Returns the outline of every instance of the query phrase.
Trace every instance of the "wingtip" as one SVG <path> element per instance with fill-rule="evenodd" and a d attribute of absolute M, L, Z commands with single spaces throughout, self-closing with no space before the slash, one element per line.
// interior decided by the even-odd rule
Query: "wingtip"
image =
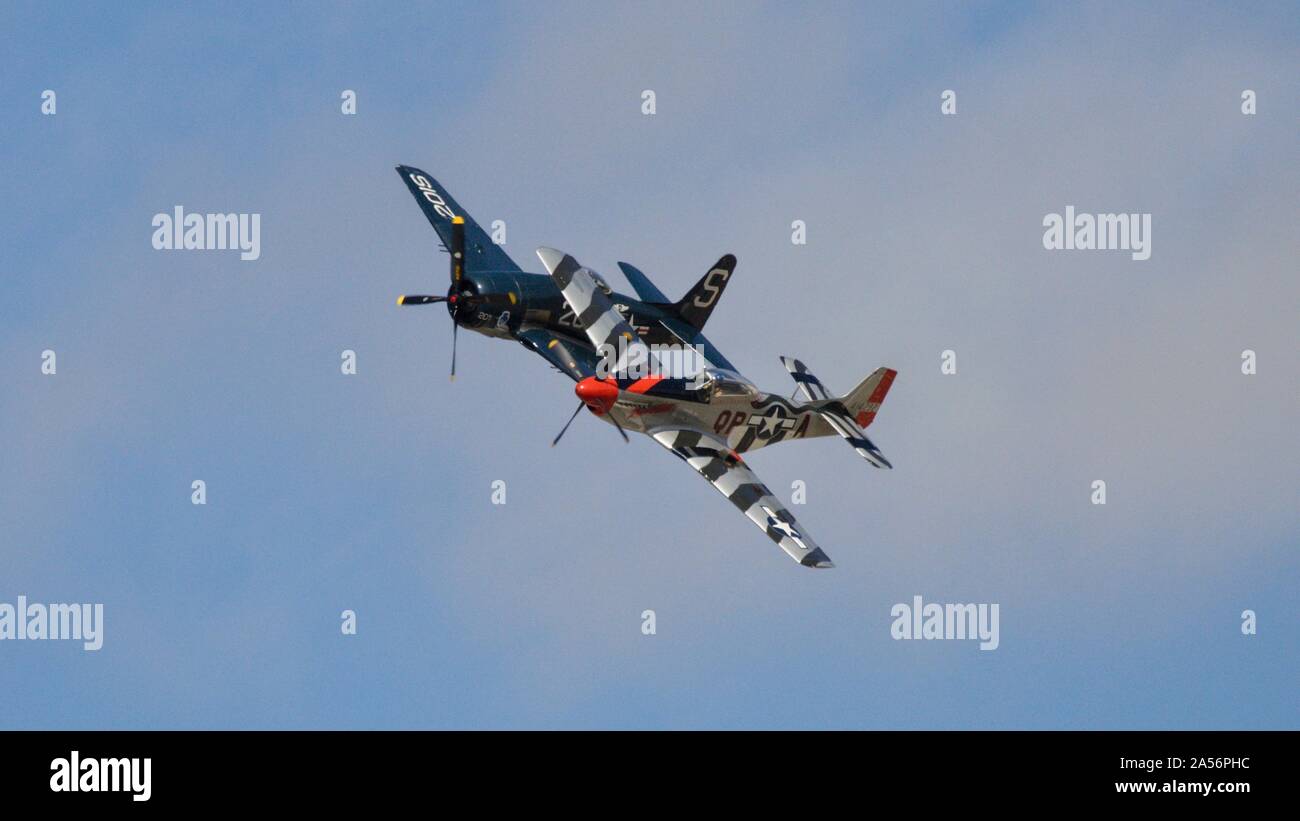
<path fill-rule="evenodd" d="M 536 249 L 536 253 L 539 258 L 549 273 L 553 272 L 559 265 L 565 256 L 563 252 L 553 248 L 543 246 Z"/>
<path fill-rule="evenodd" d="M 820 548 L 816 548 L 805 556 L 800 562 L 804 566 L 819 569 L 832 569 L 836 566 Z"/>

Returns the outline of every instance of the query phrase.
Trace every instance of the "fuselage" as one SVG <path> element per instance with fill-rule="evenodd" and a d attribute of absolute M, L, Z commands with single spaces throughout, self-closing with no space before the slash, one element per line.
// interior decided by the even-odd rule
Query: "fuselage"
<path fill-rule="evenodd" d="M 505 272 L 480 272 L 462 277 L 460 289 L 453 287 L 449 292 L 468 292 L 476 299 L 463 301 L 460 305 L 448 304 L 449 314 L 463 327 L 488 336 L 513 339 L 523 325 L 540 327 L 585 346 L 589 345 L 579 319 L 569 307 L 550 276 L 538 274 Z M 665 306 L 645 302 L 609 289 L 608 294 L 615 307 L 648 345 L 699 344 L 711 364 L 731 370 L 736 370 L 717 349 L 697 331 L 693 339 L 674 334 L 667 326 L 677 319 Z"/>
<path fill-rule="evenodd" d="M 643 301 L 611 290 L 607 294 L 615 307 L 647 345 L 699 345 L 709 363 L 706 378 L 687 384 L 667 380 L 654 386 L 628 390 L 628 379 L 606 410 L 596 414 L 629 430 L 646 432 L 667 426 L 704 426 L 725 439 L 739 453 L 788 440 L 830 435 L 835 432 L 808 405 L 761 391 L 738 372 L 714 346 L 697 331 L 693 338 L 675 334 L 668 326 L 680 322 L 667 306 Z M 458 293 L 474 297 L 447 306 L 454 320 L 465 328 L 492 337 L 514 340 L 523 326 L 541 327 L 572 343 L 572 349 L 596 360 L 579 319 L 569 307 L 549 275 L 506 272 L 479 272 L 463 277 Z"/>

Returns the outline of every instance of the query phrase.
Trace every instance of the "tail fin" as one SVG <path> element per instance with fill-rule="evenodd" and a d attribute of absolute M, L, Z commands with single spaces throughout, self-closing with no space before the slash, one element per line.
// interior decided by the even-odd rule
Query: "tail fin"
<path fill-rule="evenodd" d="M 811 406 L 832 429 L 849 443 L 865 459 L 876 468 L 892 468 L 892 464 L 866 435 L 863 429 L 873 420 L 896 375 L 896 370 L 879 368 L 845 397 L 832 398 L 823 383 L 799 360 L 781 357 L 782 362 L 795 380 L 799 388 L 810 401 Z"/>
<path fill-rule="evenodd" d="M 842 399 L 843 403 L 860 427 L 865 428 L 872 423 L 897 374 L 895 370 L 887 368 L 878 368 Z"/>
<path fill-rule="evenodd" d="M 737 261 L 734 255 L 726 254 L 691 288 L 683 298 L 672 306 L 682 319 L 698 330 L 702 330 L 735 268 Z"/>

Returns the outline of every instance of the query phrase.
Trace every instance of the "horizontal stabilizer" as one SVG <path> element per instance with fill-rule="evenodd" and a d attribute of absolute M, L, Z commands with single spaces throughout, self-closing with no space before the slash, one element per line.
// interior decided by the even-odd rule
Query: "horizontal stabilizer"
<path fill-rule="evenodd" d="M 668 304 L 672 301 L 651 282 L 647 276 L 637 268 L 626 262 L 617 262 L 619 267 L 641 300 L 648 303 L 661 303 Z"/>
<path fill-rule="evenodd" d="M 865 459 L 876 468 L 891 469 L 892 465 L 852 418 L 838 408 L 827 406 L 816 409 L 823 419 Z M 838 405 L 838 402 L 828 403 Z"/>
<path fill-rule="evenodd" d="M 814 401 L 832 399 L 831 394 L 821 382 L 800 360 L 782 356 L 780 360 L 797 384 L 798 389 L 806 399 Z"/>

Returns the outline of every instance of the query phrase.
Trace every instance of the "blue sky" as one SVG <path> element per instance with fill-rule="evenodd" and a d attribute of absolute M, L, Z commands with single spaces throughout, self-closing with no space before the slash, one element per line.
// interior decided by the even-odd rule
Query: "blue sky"
<path fill-rule="evenodd" d="M 752 4 L 652 9 L 629 5 L 87 7 L 7 3 L 0 12 L 3 243 L 0 263 L 0 600 L 104 602 L 107 635 L 98 653 L 68 642 L 0 642 L 0 728 L 434 727 L 1297 728 L 1300 667 L 1297 382 L 1297 19 L 1291 6 L 1015 4 L 889 6 Z M 839 566 L 826 574 L 799 569 L 674 458 L 581 417 L 558 449 L 547 445 L 574 405 L 569 382 L 518 347 L 462 333 L 457 383 L 446 381 L 450 329 L 442 311 L 397 310 L 395 295 L 444 288 L 445 256 L 392 166 L 426 168 L 481 222 L 507 221 L 507 252 L 530 270 L 538 244 L 563 248 L 618 282 L 615 260 L 634 262 L 674 296 L 728 251 L 740 266 L 709 326 L 710 339 L 762 387 L 789 390 L 778 355 L 797 355 L 841 392 L 881 364 L 901 373 L 871 432 L 896 469 L 874 472 L 836 439 L 763 450 L 748 461 L 779 495 L 805 480 L 809 501 L 794 512 Z M 1153 257 L 1043 250 L 1041 218 L 1066 207 L 1153 214 Z M 262 258 L 153 250 L 151 217 L 174 208 L 262 214 Z M 1001 646 L 891 640 L 889 608 L 917 594 L 932 602 L 999 602 Z M 357 90 L 358 115 L 340 115 L 341 90 Z M 939 115 L 942 90 L 957 91 L 957 117 Z M 358 375 L 339 374 L 341 350 L 357 351 Z M 57 351 L 58 375 L 40 375 L 40 351 Z M 358 613 L 358 635 L 340 635 L 341 610 Z M 1257 611 L 1259 635 L 1240 634 L 1242 610 Z M 808 245 L 790 244 L 791 220 L 808 223 Z M 957 351 L 958 374 L 939 374 L 942 350 Z M 189 504 L 193 479 L 207 482 L 208 505 Z M 1092 480 L 1107 480 L 1107 505 L 1089 503 Z M 1244 348 L 1258 352 L 1259 373 L 1239 373 Z M 58 92 L 56 116 L 38 111 L 45 88 Z M 641 115 L 641 90 L 656 90 L 657 114 Z M 642 610 L 656 610 L 658 634 L 641 635 Z M 1259 95 L 1254 118 L 1239 112 L 1245 88 Z M 507 504 L 490 504 L 493 480 L 507 481 Z"/>

